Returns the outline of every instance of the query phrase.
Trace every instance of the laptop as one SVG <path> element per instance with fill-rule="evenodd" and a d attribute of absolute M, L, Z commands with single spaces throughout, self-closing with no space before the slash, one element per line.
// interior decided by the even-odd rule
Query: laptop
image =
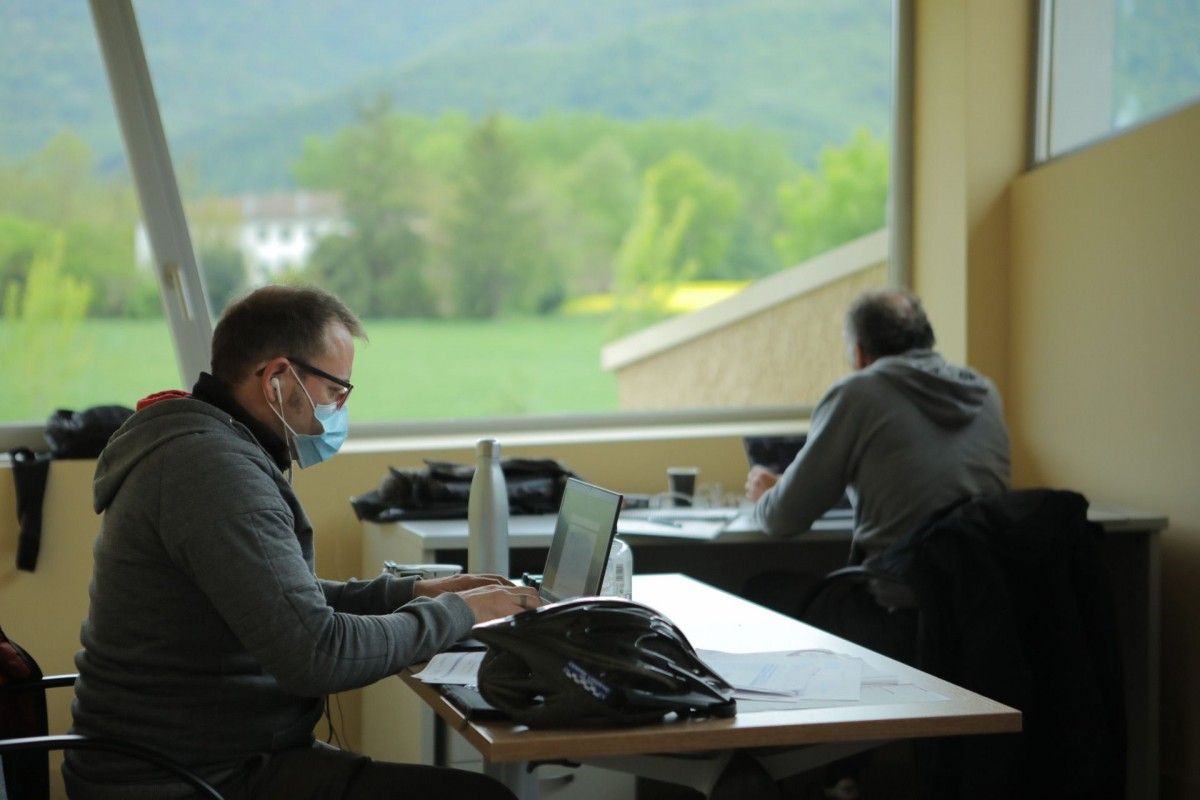
<path fill-rule="evenodd" d="M 622 502 L 622 495 L 569 477 L 564 490 L 548 555 L 538 587 L 538 592 L 543 601 L 549 603 L 599 594 Z"/>
<path fill-rule="evenodd" d="M 743 436 L 743 445 L 749 466 L 762 466 L 779 475 L 790 465 L 806 442 L 806 434 L 787 436 Z"/>
<path fill-rule="evenodd" d="M 788 436 L 743 436 L 743 445 L 750 467 L 762 466 L 777 474 L 782 474 L 793 461 L 806 443 L 807 437 L 803 434 Z M 825 516 L 838 518 L 849 517 L 853 515 L 851 503 L 847 494 L 843 494 L 833 508 L 826 512 Z"/>
<path fill-rule="evenodd" d="M 622 495 L 570 477 L 565 485 L 547 558 L 541 575 L 524 575 L 524 584 L 536 587 L 543 603 L 551 603 L 599 594 L 622 501 Z M 448 648 L 455 651 L 486 649 L 486 645 L 469 635 Z"/>

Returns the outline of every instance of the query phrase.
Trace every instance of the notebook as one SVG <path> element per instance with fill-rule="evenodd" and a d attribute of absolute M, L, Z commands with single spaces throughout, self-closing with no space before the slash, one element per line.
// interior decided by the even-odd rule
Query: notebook
<path fill-rule="evenodd" d="M 623 495 L 571 478 L 566 483 L 539 588 L 539 596 L 547 603 L 599 594 Z"/>
<path fill-rule="evenodd" d="M 743 445 L 750 467 L 762 466 L 777 474 L 782 474 L 794 460 L 807 441 L 805 434 L 790 436 L 743 436 Z M 850 517 L 854 514 L 848 495 L 844 493 L 833 508 L 826 512 L 825 516 L 837 518 Z"/>
<path fill-rule="evenodd" d="M 542 574 L 533 581 L 544 604 L 599 594 L 622 501 L 622 495 L 569 477 L 564 489 L 549 550 Z M 484 644 L 469 636 L 453 645 L 450 650 L 486 649 Z"/>
<path fill-rule="evenodd" d="M 786 436 L 743 436 L 743 445 L 750 467 L 762 466 L 777 474 L 782 473 L 791 463 L 806 442 L 806 434 Z"/>

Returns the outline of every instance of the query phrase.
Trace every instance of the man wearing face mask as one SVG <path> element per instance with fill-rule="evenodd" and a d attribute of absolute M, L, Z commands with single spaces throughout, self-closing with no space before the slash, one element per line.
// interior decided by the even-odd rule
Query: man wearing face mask
<path fill-rule="evenodd" d="M 464 636 L 474 624 L 537 605 L 534 592 L 496 576 L 461 575 L 432 581 L 382 575 L 370 581 L 327 582 L 315 576 L 313 530 L 290 484 L 292 464 L 305 468 L 334 456 L 346 437 L 355 338 L 364 336 L 359 320 L 336 298 L 316 288 L 272 286 L 257 290 L 227 309 L 213 333 L 211 374 L 203 373 L 191 392 L 163 392 L 144 399 L 97 460 L 93 504 L 105 516 L 95 546 L 89 613 L 81 629 L 73 732 L 142 744 L 188 766 L 229 798 L 512 797 L 503 786 L 479 775 L 437 768 L 379 762 L 313 740 L 325 695 L 368 685 L 428 657 Z M 71 750 L 62 770 L 72 798 L 172 798 L 193 793 L 166 773 L 112 754 Z"/>

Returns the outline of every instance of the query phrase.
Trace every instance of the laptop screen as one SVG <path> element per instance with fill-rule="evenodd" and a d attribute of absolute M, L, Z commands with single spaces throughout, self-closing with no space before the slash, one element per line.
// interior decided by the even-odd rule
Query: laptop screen
<path fill-rule="evenodd" d="M 743 445 L 750 467 L 762 466 L 780 475 L 790 465 L 806 442 L 806 436 L 801 434 L 788 436 L 743 436 Z"/>
<path fill-rule="evenodd" d="M 621 503 L 622 495 L 571 478 L 566 483 L 545 567 L 539 594 L 547 603 L 599 594 Z"/>

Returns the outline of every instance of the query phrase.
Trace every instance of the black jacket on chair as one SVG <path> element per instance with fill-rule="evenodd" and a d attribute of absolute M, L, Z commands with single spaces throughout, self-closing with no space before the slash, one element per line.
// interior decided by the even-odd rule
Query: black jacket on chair
<path fill-rule="evenodd" d="M 1125 728 L 1122 675 L 1111 597 L 1096 545 L 1101 530 L 1086 519 L 1087 499 L 1074 492 L 1038 489 L 1018 491 L 959 503 L 892 545 L 877 561 L 874 568 L 901 578 L 915 593 L 921 618 L 917 661 L 923 670 L 1023 711 L 1022 734 L 945 739 L 931 747 L 935 797 L 1119 798 L 1124 796 Z"/>

